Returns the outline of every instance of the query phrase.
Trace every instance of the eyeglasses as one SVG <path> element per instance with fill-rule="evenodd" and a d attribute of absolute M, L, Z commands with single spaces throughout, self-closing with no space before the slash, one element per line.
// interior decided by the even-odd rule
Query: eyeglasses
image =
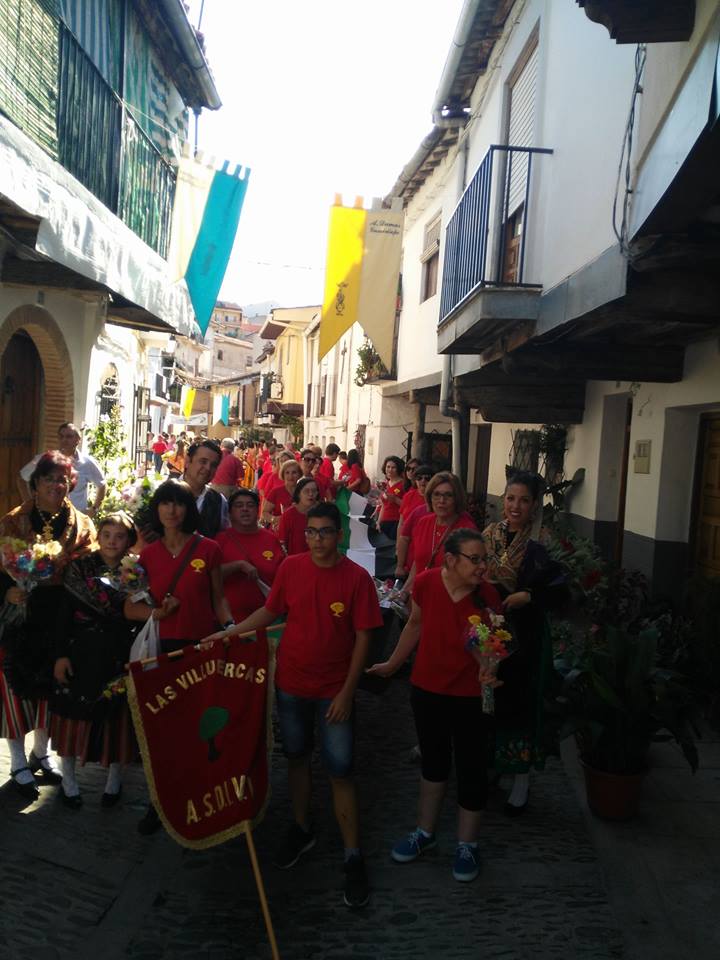
<path fill-rule="evenodd" d="M 338 534 L 338 532 L 334 526 L 328 526 L 319 528 L 307 526 L 305 530 L 305 534 L 306 538 L 311 539 L 317 538 L 324 539 Z"/>
<path fill-rule="evenodd" d="M 303 461 L 307 463 L 312 463 L 316 462 L 316 458 L 312 457 L 302 457 Z"/>
<path fill-rule="evenodd" d="M 431 495 L 431 499 L 438 500 L 451 500 L 455 498 L 455 494 L 451 492 L 439 492 L 433 491 Z"/>
<path fill-rule="evenodd" d="M 44 483 L 48 485 L 54 484 L 63 485 L 68 485 L 69 482 L 67 477 L 64 475 L 56 475 L 52 476 L 45 476 L 38 478 L 38 481 Z"/>
<path fill-rule="evenodd" d="M 469 560 L 475 566 L 485 563 L 486 559 L 486 555 L 481 555 L 475 554 L 469 555 L 465 553 L 458 551 L 457 555 L 465 558 Z"/>

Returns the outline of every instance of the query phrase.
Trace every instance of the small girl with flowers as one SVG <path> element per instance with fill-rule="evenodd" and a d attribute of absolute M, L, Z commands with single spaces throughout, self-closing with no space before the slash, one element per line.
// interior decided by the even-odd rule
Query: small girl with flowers
<path fill-rule="evenodd" d="M 137 540 L 134 525 L 125 513 L 106 514 L 98 525 L 98 552 L 72 563 L 65 577 L 65 597 L 58 627 L 54 673 L 55 691 L 51 699 L 51 735 L 53 747 L 60 756 L 63 775 L 62 800 L 68 806 L 77 810 L 83 803 L 75 773 L 76 757 L 83 763 L 95 761 L 108 768 L 108 776 L 101 802 L 102 806 L 114 806 L 120 797 L 122 767 L 138 755 L 125 693 L 123 679 L 135 625 L 124 618 L 123 609 L 127 597 L 139 599 L 146 586 L 144 572 L 135 558 L 126 555 Z"/>

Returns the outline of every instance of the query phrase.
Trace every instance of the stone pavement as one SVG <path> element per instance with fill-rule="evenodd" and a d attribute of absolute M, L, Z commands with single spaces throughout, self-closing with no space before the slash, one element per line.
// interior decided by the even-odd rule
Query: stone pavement
<path fill-rule="evenodd" d="M 531 806 L 524 817 L 511 821 L 502 815 L 503 793 L 493 794 L 482 842 L 484 869 L 478 881 L 464 886 L 451 879 L 451 860 L 454 847 L 453 796 L 449 796 L 440 830 L 440 847 L 414 864 L 396 865 L 389 860 L 391 843 L 413 825 L 418 769 L 407 761 L 414 739 L 405 679 L 393 681 L 384 695 L 358 694 L 358 766 L 365 851 L 374 891 L 369 908 L 353 913 L 343 906 L 340 839 L 330 811 L 327 782 L 319 772 L 315 786 L 318 846 L 290 871 L 280 872 L 270 865 L 270 852 L 289 819 L 282 758 L 275 754 L 272 801 L 255 839 L 283 960 L 354 958 L 401 960 L 405 958 L 459 958 L 631 960 L 608 898 L 601 869 L 580 804 L 559 760 L 534 780 Z M 105 776 L 90 766 L 78 773 L 86 803 L 80 812 L 59 804 L 54 787 L 42 787 L 40 800 L 28 806 L 7 785 L 0 790 L 0 960 L 176 960 L 264 960 L 270 956 L 244 839 L 202 852 L 183 850 L 162 833 L 144 839 L 134 830 L 146 796 L 140 769 L 129 772 L 121 804 L 109 811 L 98 806 Z M 0 783 L 8 773 L 7 753 L 0 753 Z"/>

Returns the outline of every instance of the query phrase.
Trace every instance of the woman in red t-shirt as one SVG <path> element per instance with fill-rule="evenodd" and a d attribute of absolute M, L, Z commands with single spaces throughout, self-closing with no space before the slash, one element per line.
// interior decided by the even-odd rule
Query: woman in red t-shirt
<path fill-rule="evenodd" d="M 416 575 L 425 570 L 441 565 L 444 557 L 445 542 L 453 531 L 462 528 L 477 529 L 473 518 L 465 511 L 465 494 L 458 478 L 452 473 L 444 471 L 434 475 L 426 486 L 426 500 L 431 512 L 418 520 L 413 529 L 410 545 L 412 551 L 413 561 L 404 592 L 409 596 Z"/>
<path fill-rule="evenodd" d="M 401 507 L 405 493 L 404 464 L 400 458 L 395 456 L 387 456 L 383 462 L 382 470 L 385 480 L 381 496 L 381 502 L 378 520 L 381 531 L 391 540 L 396 540 Z"/>
<path fill-rule="evenodd" d="M 262 523 L 266 526 L 272 525 L 275 530 L 280 517 L 285 510 L 292 506 L 295 487 L 301 475 L 301 468 L 293 457 L 282 463 L 279 470 L 279 478 L 282 484 L 266 491 L 262 512 Z"/>
<path fill-rule="evenodd" d="M 425 496 L 427 485 L 433 475 L 432 467 L 421 464 L 415 468 L 411 488 L 405 493 L 400 509 L 400 521 L 396 543 L 396 577 L 405 578 L 408 574 L 414 560 L 410 546 L 414 527 L 421 517 L 430 512 Z"/>
<path fill-rule="evenodd" d="M 216 624 L 233 623 L 231 612 L 223 591 L 220 549 L 215 541 L 195 533 L 199 520 L 195 497 L 186 483 L 169 479 L 156 489 L 149 507 L 149 526 L 160 538 L 143 549 L 140 555 L 140 563 L 146 572 L 154 604 L 126 602 L 125 614 L 129 619 L 146 620 L 150 616 L 159 621 L 160 644 L 163 652 L 168 652 L 201 640 Z M 173 583 L 180 570 L 179 578 Z"/>
<path fill-rule="evenodd" d="M 459 528 L 445 540 L 443 564 L 420 573 L 415 583 L 411 615 L 389 660 L 372 666 L 367 673 L 387 678 L 397 671 L 417 645 L 417 652 L 411 676 L 411 701 L 422 760 L 417 828 L 394 846 L 391 855 L 396 862 L 408 863 L 436 844 L 435 829 L 453 762 L 456 770 L 458 809 L 458 840 L 452 874 L 459 881 L 473 881 L 480 871 L 477 844 L 482 813 L 487 799 L 486 746 L 490 730 L 490 717 L 482 711 L 482 684 L 498 685 L 490 669 L 479 667 L 466 647 L 469 630 L 479 622 L 491 626 L 490 613 L 499 614 L 502 608 L 498 592 L 484 580 L 486 549 L 479 531 Z"/>
<path fill-rule="evenodd" d="M 230 528 L 220 532 L 216 539 L 222 555 L 222 572 L 224 580 L 224 589 L 235 621 L 239 622 L 264 604 L 267 591 L 263 588 L 271 586 L 285 555 L 275 534 L 258 526 L 259 498 L 255 491 L 241 488 L 231 494 L 229 502 Z"/>
<path fill-rule="evenodd" d="M 369 483 L 367 475 L 362 466 L 359 453 L 356 449 L 351 449 L 348 454 L 347 465 L 349 469 L 346 485 L 348 490 L 363 495 L 369 490 Z"/>
<path fill-rule="evenodd" d="M 316 481 L 311 477 L 303 477 L 298 481 L 293 494 L 293 505 L 282 513 L 279 525 L 278 536 L 288 555 L 306 552 L 309 548 L 305 533 L 307 522 L 307 513 L 319 500 L 319 493 Z"/>

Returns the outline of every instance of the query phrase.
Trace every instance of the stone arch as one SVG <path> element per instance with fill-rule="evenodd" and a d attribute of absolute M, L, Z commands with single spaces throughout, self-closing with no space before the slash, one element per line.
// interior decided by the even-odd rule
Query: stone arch
<path fill-rule="evenodd" d="M 43 412 L 38 433 L 41 451 L 54 441 L 60 424 L 73 419 L 74 397 L 74 384 L 71 359 L 65 340 L 59 327 L 49 312 L 35 305 L 24 305 L 11 311 L 0 327 L 0 358 L 14 334 L 22 330 L 31 337 L 41 359 L 44 376 L 44 389 Z"/>

